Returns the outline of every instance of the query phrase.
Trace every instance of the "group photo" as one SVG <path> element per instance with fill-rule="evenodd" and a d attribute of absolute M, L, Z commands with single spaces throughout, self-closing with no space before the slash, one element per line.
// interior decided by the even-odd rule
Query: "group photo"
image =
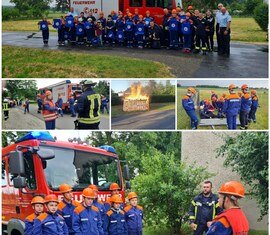
<path fill-rule="evenodd" d="M 3 22 L 3 77 L 97 77 L 150 77 L 196 77 L 201 78 L 208 77 L 228 77 L 259 78 L 266 77 L 268 73 L 267 65 L 268 61 L 267 31 L 268 21 L 268 5 L 261 0 L 253 4 L 251 0 L 247 0 L 241 3 L 234 1 L 226 3 L 212 1 L 204 2 L 174 0 L 167 2 L 115 0 L 107 4 L 102 4 L 102 0 L 94 1 L 59 1 L 55 3 L 48 1 L 40 0 L 42 7 L 40 8 L 34 4 L 22 5 L 20 0 L 12 0 L 8 6 L 3 6 L 4 17 Z M 28 70 L 34 64 L 38 65 L 34 69 Z M 56 68 L 63 70 L 58 74 Z M 31 61 L 25 58 L 31 56 Z"/>

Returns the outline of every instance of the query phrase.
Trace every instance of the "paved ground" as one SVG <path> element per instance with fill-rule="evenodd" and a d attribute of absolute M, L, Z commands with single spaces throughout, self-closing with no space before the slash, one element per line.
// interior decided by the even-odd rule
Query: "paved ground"
<path fill-rule="evenodd" d="M 28 32 L 4 32 L 2 35 L 2 45 L 9 45 L 36 48 L 41 48 L 49 50 L 76 51 L 92 54 L 99 54 L 123 56 L 135 58 L 151 60 L 161 62 L 170 67 L 172 73 L 175 77 L 182 78 L 194 77 L 195 78 L 268 78 L 268 49 L 267 45 L 257 45 L 231 42 L 231 54 L 230 58 L 226 58 L 218 56 L 217 53 L 210 53 L 206 56 L 189 54 L 189 55 L 182 54 L 180 51 L 144 49 L 144 50 L 121 48 L 97 48 L 73 47 L 57 47 L 57 37 L 55 33 L 51 33 L 49 45 L 48 47 L 43 47 L 42 39 L 38 37 L 32 38 L 26 37 L 32 34 Z"/>
<path fill-rule="evenodd" d="M 6 121 L 2 120 L 2 128 L 5 130 L 16 130 L 14 129 L 23 130 L 40 130 L 45 129 L 45 125 L 44 120 L 41 114 L 36 113 L 36 108 L 32 106 L 32 108 L 30 105 L 30 113 L 24 114 L 24 113 L 21 107 L 11 108 L 10 111 L 10 118 Z M 64 114 L 64 116 L 63 117 L 59 117 L 56 121 L 56 129 L 66 129 L 73 130 L 74 128 L 74 124 L 75 118 L 70 117 L 70 114 Z M 101 122 L 99 126 L 100 130 L 109 130 L 109 117 L 108 115 L 106 116 L 101 116 Z"/>
<path fill-rule="evenodd" d="M 163 111 L 155 110 L 151 110 L 153 111 L 143 112 L 142 114 L 136 115 L 138 114 L 134 115 L 131 114 L 123 116 L 112 118 L 111 125 L 112 123 L 112 129 L 121 130 L 168 130 L 175 129 L 175 110 L 167 110 Z"/>

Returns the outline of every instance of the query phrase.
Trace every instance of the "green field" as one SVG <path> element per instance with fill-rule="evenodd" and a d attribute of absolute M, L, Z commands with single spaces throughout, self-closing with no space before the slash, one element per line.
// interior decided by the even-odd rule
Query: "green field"
<path fill-rule="evenodd" d="M 256 116 L 257 120 L 257 122 L 256 123 L 252 123 L 249 125 L 249 129 L 258 130 L 263 130 L 268 129 L 268 91 L 265 89 L 260 89 L 262 90 L 257 89 L 258 99 L 259 97 L 259 103 L 260 107 L 257 110 Z M 177 88 L 177 125 L 178 129 L 190 129 L 190 120 L 182 106 L 182 98 L 185 94 L 186 92 L 186 88 L 182 87 L 183 88 Z M 198 88 L 200 92 L 200 100 L 206 99 L 210 99 L 211 93 L 210 95 L 211 88 Z M 225 88 L 213 88 L 218 95 L 220 95 L 224 93 L 228 93 L 227 89 Z M 225 126 L 219 126 L 215 128 L 218 129 L 227 129 L 227 127 Z M 211 127 L 197 127 L 200 129 L 211 129 Z M 197 110 L 197 115 L 199 118 L 199 114 Z"/>
<path fill-rule="evenodd" d="M 129 114 L 136 115 L 137 115 L 148 111 L 143 111 L 125 112 L 123 110 L 123 106 L 121 105 L 111 106 L 111 117 L 116 117 L 126 115 L 131 115 Z M 150 105 L 150 110 L 157 110 L 162 111 L 175 109 L 175 103 L 153 103 L 151 104 Z"/>
<path fill-rule="evenodd" d="M 262 31 L 258 25 L 253 18 L 249 17 L 242 18 L 238 17 L 233 17 L 232 20 L 232 26 L 231 24 L 232 31 L 231 38 L 233 41 L 254 42 L 266 42 L 266 32 Z M 37 24 L 38 20 L 20 20 L 18 21 L 3 21 L 2 24 L 2 31 L 22 31 L 37 32 L 39 29 Z M 53 18 L 59 18 L 59 17 L 64 14 L 59 13 L 55 13 L 48 16 L 48 21 L 49 19 L 52 23 Z M 55 28 L 50 27 L 51 31 L 52 31 L 56 32 Z"/>
<path fill-rule="evenodd" d="M 142 60 L 130 58 L 113 56 L 97 55 L 73 52 L 65 52 L 49 50 L 24 48 L 11 46 L 2 46 L 2 77 L 5 78 L 55 78 L 55 77 L 62 78 L 83 78 L 100 77 L 100 78 L 107 77 L 113 78 L 132 77 L 136 78 L 147 77 L 151 78 L 170 77 L 174 77 L 170 72 L 168 67 L 161 63 L 146 60 Z"/>

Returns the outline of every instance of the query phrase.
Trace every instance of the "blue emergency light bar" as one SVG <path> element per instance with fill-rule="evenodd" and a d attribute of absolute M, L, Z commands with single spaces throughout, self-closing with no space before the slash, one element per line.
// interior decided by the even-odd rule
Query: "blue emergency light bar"
<path fill-rule="evenodd" d="M 18 143 L 23 141 L 36 139 L 39 140 L 51 141 L 55 142 L 55 139 L 53 138 L 49 132 L 42 132 L 36 131 L 32 131 L 28 133 L 27 134 L 16 141 L 15 143 Z"/>
<path fill-rule="evenodd" d="M 71 81 L 70 80 L 66 80 L 66 83 L 71 83 Z"/>
<path fill-rule="evenodd" d="M 116 151 L 113 147 L 108 145 L 103 145 L 105 146 L 100 146 L 99 148 L 107 151 L 112 153 L 116 154 Z"/>

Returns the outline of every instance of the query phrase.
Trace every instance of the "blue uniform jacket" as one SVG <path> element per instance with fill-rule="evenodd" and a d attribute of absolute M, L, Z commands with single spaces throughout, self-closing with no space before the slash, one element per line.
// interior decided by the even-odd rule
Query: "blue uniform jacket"
<path fill-rule="evenodd" d="M 75 233 L 75 235 L 90 235 L 88 234 L 95 235 L 102 235 L 104 234 L 102 226 L 102 222 L 100 213 L 97 207 L 93 206 L 89 207 L 85 207 L 81 205 L 75 208 L 73 215 L 73 229 Z"/>
<path fill-rule="evenodd" d="M 143 223 L 142 224 L 143 216 L 143 208 L 140 206 L 132 207 L 134 206 L 129 205 L 124 208 L 125 213 L 125 217 L 127 224 L 128 231 L 137 232 L 138 232 L 142 231 Z"/>
<path fill-rule="evenodd" d="M 36 235 L 56 235 L 54 234 L 61 235 L 68 235 L 68 228 L 62 216 L 56 213 L 54 214 L 48 213 L 50 212 L 45 212 L 38 216 L 34 221 L 33 234 Z"/>
<path fill-rule="evenodd" d="M 129 32 L 132 32 L 134 29 L 134 22 L 132 20 L 128 19 L 125 24 L 125 30 Z"/>
<path fill-rule="evenodd" d="M 252 105 L 250 105 L 254 108 L 258 108 L 259 107 L 259 103 L 258 98 L 259 97 L 256 96 L 252 97 Z"/>
<path fill-rule="evenodd" d="M 245 94 L 241 97 L 241 111 L 244 111 L 249 112 L 251 108 L 252 103 L 252 99 L 250 95 L 247 93 Z"/>
<path fill-rule="evenodd" d="M 37 217 L 35 213 L 32 214 L 26 217 L 25 222 L 24 220 L 25 226 L 25 231 L 24 229 L 25 235 L 34 235 L 33 232 L 34 219 Z"/>
<path fill-rule="evenodd" d="M 195 106 L 194 102 L 192 98 L 186 95 L 187 96 L 184 96 L 182 100 L 182 104 L 183 108 L 187 111 L 190 111 L 195 110 Z"/>
<path fill-rule="evenodd" d="M 233 235 L 233 233 L 232 228 L 225 225 L 223 223 L 219 221 L 215 222 L 210 226 L 210 227 L 207 233 L 205 234 L 208 235 Z"/>
<path fill-rule="evenodd" d="M 138 22 L 135 27 L 135 35 L 144 35 L 145 33 L 145 26 L 144 22 Z"/>
<path fill-rule="evenodd" d="M 104 220 L 105 235 L 128 235 L 127 226 L 125 218 L 125 214 L 123 210 L 119 209 L 121 210 L 116 211 L 112 208 L 106 213 L 105 222 Z"/>
<path fill-rule="evenodd" d="M 178 19 L 174 17 L 171 17 L 168 21 L 169 32 L 170 31 L 179 31 L 180 29 L 180 23 Z"/>
<path fill-rule="evenodd" d="M 238 114 L 240 110 L 241 105 L 241 101 L 238 95 L 236 94 L 230 94 L 226 99 L 224 103 L 223 110 L 223 112 L 227 115 L 238 115 Z"/>
<path fill-rule="evenodd" d="M 116 24 L 116 29 L 120 31 L 123 31 L 125 27 L 125 23 L 123 19 L 117 19 Z"/>
<path fill-rule="evenodd" d="M 58 206 L 58 214 L 59 214 L 64 218 L 69 230 L 69 233 L 74 232 L 72 228 L 72 219 L 73 213 L 76 207 L 80 206 L 80 203 L 76 201 L 73 200 L 71 203 L 68 203 L 63 200 L 63 201 L 60 202 Z"/>

